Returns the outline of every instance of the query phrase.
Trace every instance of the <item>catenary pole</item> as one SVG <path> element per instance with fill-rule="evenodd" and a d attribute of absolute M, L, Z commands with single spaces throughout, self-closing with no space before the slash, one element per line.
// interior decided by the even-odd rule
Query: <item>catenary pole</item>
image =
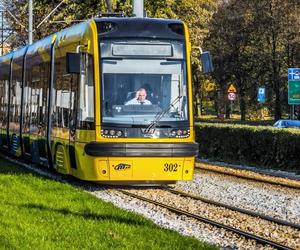
<path fill-rule="evenodd" d="M 31 44 L 33 43 L 33 0 L 29 0 L 29 17 L 28 22 L 29 20 L 28 39 L 28 43 Z"/>
<path fill-rule="evenodd" d="M 2 14 L 1 17 L 2 20 L 1 25 L 2 30 L 1 31 L 1 57 L 4 53 L 4 14 L 2 10 L 1 13 Z"/>
<path fill-rule="evenodd" d="M 106 2 L 107 9 L 108 13 L 112 13 L 112 9 L 111 2 L 110 0 L 105 0 Z"/>
<path fill-rule="evenodd" d="M 133 0 L 133 15 L 136 17 L 143 18 L 144 16 L 144 0 Z"/>

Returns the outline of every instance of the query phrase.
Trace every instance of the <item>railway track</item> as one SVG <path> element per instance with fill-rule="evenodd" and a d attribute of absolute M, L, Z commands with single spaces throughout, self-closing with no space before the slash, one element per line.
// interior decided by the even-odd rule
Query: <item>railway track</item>
<path fill-rule="evenodd" d="M 172 193 L 197 200 L 199 200 L 206 203 L 225 208 L 251 216 L 263 219 L 280 225 L 287 226 L 300 230 L 300 225 L 283 220 L 264 215 L 260 213 L 258 213 L 248 210 L 243 209 L 233 206 L 228 205 L 223 203 L 217 202 L 201 197 L 190 194 L 177 190 L 169 188 L 164 188 L 167 190 L 171 192 Z"/>
<path fill-rule="evenodd" d="M 300 189 L 300 179 L 298 178 L 293 178 L 276 174 L 273 174 L 267 173 L 263 171 L 256 171 L 247 169 L 243 169 L 239 167 L 234 167 L 230 165 L 224 165 L 224 166 L 220 164 L 210 163 L 201 161 L 197 161 L 195 165 L 195 169 L 202 170 L 219 173 L 220 174 L 229 175 L 237 177 L 260 182 L 267 183 L 275 185 L 279 185 L 285 187 Z"/>
<path fill-rule="evenodd" d="M 254 240 L 258 243 L 276 248 L 277 249 L 294 249 L 293 247 L 287 246 L 270 239 L 242 230 L 236 227 L 230 226 L 225 224 L 198 214 L 177 207 L 173 205 L 167 204 L 165 202 L 157 201 L 156 199 L 148 198 L 143 195 L 141 195 L 124 190 L 118 190 L 123 194 L 158 206 L 167 209 L 171 212 L 181 215 L 184 215 L 210 225 L 230 231 L 236 234 L 244 237 L 250 240 Z M 201 201 L 215 206 L 219 206 L 241 213 L 257 218 L 260 218 L 267 221 L 292 228 L 298 230 L 300 229 L 300 225 L 281 220 L 260 214 L 250 211 L 238 208 L 215 202 L 199 197 L 192 195 L 176 190 L 168 188 L 163 188 L 164 190 L 183 197 Z"/>

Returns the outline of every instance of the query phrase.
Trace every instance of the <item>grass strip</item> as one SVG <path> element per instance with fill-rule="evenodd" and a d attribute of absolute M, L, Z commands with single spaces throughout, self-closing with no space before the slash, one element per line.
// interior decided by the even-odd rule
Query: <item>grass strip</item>
<path fill-rule="evenodd" d="M 171 230 L 163 229 L 141 216 L 118 208 L 109 203 L 100 200 L 72 186 L 39 176 L 21 167 L 0 158 L 0 249 L 217 249 L 212 246 L 201 242 L 193 238 L 183 236 Z"/>

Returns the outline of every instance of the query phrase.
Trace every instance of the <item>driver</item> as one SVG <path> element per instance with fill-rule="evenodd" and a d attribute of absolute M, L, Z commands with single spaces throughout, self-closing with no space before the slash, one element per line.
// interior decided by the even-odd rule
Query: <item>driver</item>
<path fill-rule="evenodd" d="M 135 98 L 132 99 L 125 103 L 125 105 L 139 105 L 137 104 L 146 105 L 150 105 L 152 104 L 151 101 L 150 101 L 146 99 L 147 95 L 147 93 L 145 89 L 143 88 L 139 88 L 136 92 L 136 94 Z"/>

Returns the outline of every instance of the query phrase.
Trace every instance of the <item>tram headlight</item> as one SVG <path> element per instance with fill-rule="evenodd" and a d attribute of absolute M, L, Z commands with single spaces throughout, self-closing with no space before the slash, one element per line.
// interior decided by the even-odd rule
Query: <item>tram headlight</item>
<path fill-rule="evenodd" d="M 170 133 L 170 137 L 177 138 L 186 138 L 190 136 L 190 130 L 188 129 L 173 129 Z"/>
<path fill-rule="evenodd" d="M 122 130 L 114 129 L 102 129 L 101 132 L 102 137 L 109 138 L 118 138 L 123 137 L 124 133 Z"/>
<path fill-rule="evenodd" d="M 175 131 L 177 130 L 172 130 L 171 135 L 172 137 L 176 137 L 177 132 Z"/>
<path fill-rule="evenodd" d="M 116 131 L 116 135 L 119 137 L 121 137 L 123 135 L 122 131 L 118 130 L 120 131 Z"/>
<path fill-rule="evenodd" d="M 180 130 L 177 130 L 177 136 L 182 136 L 183 133 L 182 130 L 178 129 Z"/>
<path fill-rule="evenodd" d="M 109 131 L 109 135 L 111 136 L 115 136 L 116 132 L 116 131 L 112 129 L 112 130 Z"/>

